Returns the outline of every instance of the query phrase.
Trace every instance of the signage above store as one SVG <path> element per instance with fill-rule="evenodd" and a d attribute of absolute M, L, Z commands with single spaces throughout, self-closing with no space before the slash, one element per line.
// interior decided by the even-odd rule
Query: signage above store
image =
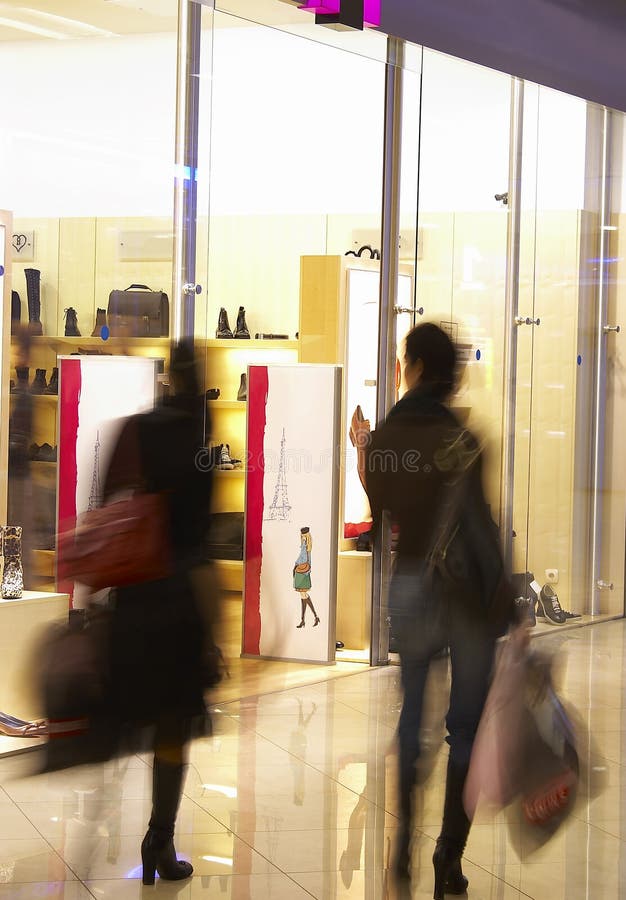
<path fill-rule="evenodd" d="M 381 19 L 381 0 L 306 0 L 299 8 L 314 13 L 316 17 L 316 23 L 324 25 L 337 24 L 361 30 L 365 27 L 379 27 Z"/>
<path fill-rule="evenodd" d="M 474 0 L 383 0 L 381 28 L 385 33 L 459 57 L 620 110 L 626 110 L 626 2 L 620 0 Z"/>

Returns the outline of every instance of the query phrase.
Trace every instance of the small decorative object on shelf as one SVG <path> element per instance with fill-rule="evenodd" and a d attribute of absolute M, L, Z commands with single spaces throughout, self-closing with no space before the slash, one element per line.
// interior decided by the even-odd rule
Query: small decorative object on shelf
<path fill-rule="evenodd" d="M 216 331 L 216 338 L 221 339 L 233 339 L 233 333 L 230 327 L 228 317 L 227 311 L 222 307 L 219 312 L 218 323 Z"/>
<path fill-rule="evenodd" d="M 2 527 L 2 551 L 4 559 L 4 563 L 1 587 L 2 599 L 18 599 L 22 597 L 23 589 L 23 577 L 21 543 L 22 527 L 7 525 Z"/>
<path fill-rule="evenodd" d="M 255 333 L 255 340 L 288 340 L 290 335 L 281 333 Z"/>
<path fill-rule="evenodd" d="M 246 373 L 241 373 L 240 384 L 238 391 L 237 398 L 238 401 L 247 401 L 247 378 Z"/>
<path fill-rule="evenodd" d="M 52 374 L 49 382 L 43 393 L 50 395 L 58 395 L 58 367 L 53 367 Z"/>
<path fill-rule="evenodd" d="M 94 328 L 91 337 L 102 337 L 102 329 L 107 327 L 107 313 L 106 309 L 97 308 L 96 320 Z"/>
<path fill-rule="evenodd" d="M 14 387 L 14 391 L 20 391 L 27 392 L 29 385 L 29 368 L 26 366 L 16 366 L 17 383 Z"/>
<path fill-rule="evenodd" d="M 77 312 L 72 306 L 64 310 L 65 318 L 65 337 L 82 337 L 78 327 Z"/>
<path fill-rule="evenodd" d="M 31 385 L 30 392 L 33 394 L 41 394 L 45 393 L 47 388 L 46 375 L 46 370 L 42 368 L 37 368 L 35 377 Z"/>
<path fill-rule="evenodd" d="M 39 270 L 32 268 L 26 268 L 24 271 L 27 288 L 27 296 L 29 319 L 29 330 L 33 336 L 40 336 L 44 333 L 40 318 L 41 312 L 41 274 Z"/>
<path fill-rule="evenodd" d="M 206 391 L 206 400 L 217 400 L 220 395 L 220 388 L 211 388 Z"/>
<path fill-rule="evenodd" d="M 245 310 L 243 306 L 240 306 L 237 317 L 236 328 L 234 335 L 234 339 L 250 339 L 250 333 L 246 323 Z"/>

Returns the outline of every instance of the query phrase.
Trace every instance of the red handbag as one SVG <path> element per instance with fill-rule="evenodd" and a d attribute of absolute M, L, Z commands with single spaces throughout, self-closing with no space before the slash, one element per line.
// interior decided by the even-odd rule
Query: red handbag
<path fill-rule="evenodd" d="M 129 497 L 86 512 L 79 517 L 75 530 L 59 536 L 63 574 L 87 585 L 95 591 L 108 587 L 117 587 L 166 578 L 172 571 L 171 548 L 169 538 L 167 497 L 161 493 L 137 493 Z"/>

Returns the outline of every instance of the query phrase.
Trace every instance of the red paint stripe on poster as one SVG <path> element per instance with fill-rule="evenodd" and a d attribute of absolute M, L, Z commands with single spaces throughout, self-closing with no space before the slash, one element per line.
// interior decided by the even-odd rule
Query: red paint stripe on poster
<path fill-rule="evenodd" d="M 76 447 L 79 422 L 79 408 L 82 382 L 81 365 L 80 360 L 68 360 L 64 359 L 60 361 L 61 370 L 59 406 L 60 423 L 59 428 L 58 453 L 59 480 L 58 491 L 58 518 L 57 529 L 58 535 L 75 529 L 76 517 L 77 463 Z M 57 570 L 59 574 L 58 591 L 70 594 L 70 606 L 72 603 L 74 584 L 73 579 L 64 571 L 63 558 L 63 542 L 59 541 L 57 551 Z"/>
<path fill-rule="evenodd" d="M 246 484 L 246 530 L 244 596 L 243 653 L 251 655 L 260 655 L 261 618 L 260 611 L 260 588 L 262 557 L 262 535 L 264 503 L 263 492 L 264 470 L 264 443 L 266 423 L 266 409 L 268 390 L 268 369 L 264 366 L 254 366 L 249 368 L 248 385 L 248 468 Z"/>

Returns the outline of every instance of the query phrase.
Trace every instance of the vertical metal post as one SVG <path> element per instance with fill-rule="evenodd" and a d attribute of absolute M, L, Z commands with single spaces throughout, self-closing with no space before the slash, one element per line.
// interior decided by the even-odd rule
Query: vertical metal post
<path fill-rule="evenodd" d="M 175 156 L 174 225 L 174 249 L 171 324 L 170 333 L 175 340 L 194 335 L 195 319 L 197 199 L 198 131 L 200 79 L 200 62 L 202 6 L 194 0 L 179 0 L 178 23 L 176 131 Z"/>
<path fill-rule="evenodd" d="M 591 600 L 591 615 L 597 615 L 600 611 L 600 591 L 602 555 L 601 549 L 602 533 L 604 475 L 604 459 L 605 403 L 607 376 L 605 326 L 607 322 L 609 273 L 608 250 L 610 215 L 611 184 L 610 175 L 611 165 L 612 119 L 611 112 L 604 107 L 602 118 L 602 147 L 600 165 L 600 196 L 598 264 L 595 348 L 596 367 L 593 412 L 593 443 L 592 458 L 593 472 L 592 495 L 592 519 L 591 578 L 590 592 Z"/>
<path fill-rule="evenodd" d="M 511 87 L 509 172 L 506 279 L 505 296 L 504 337 L 503 425 L 501 470 L 500 527 L 506 570 L 510 572 L 512 564 L 513 511 L 515 442 L 517 355 L 517 338 L 515 318 L 518 313 L 520 255 L 521 205 L 524 96 L 524 81 L 518 78 L 512 78 Z"/>
<path fill-rule="evenodd" d="M 395 308 L 397 304 L 399 263 L 402 112 L 404 69 L 404 41 L 389 36 L 387 44 L 385 99 L 381 265 L 379 318 L 379 342 L 377 376 L 377 396 L 376 419 L 378 423 L 382 422 L 393 404 L 395 396 L 396 332 L 395 321 Z M 375 542 L 372 561 L 372 601 L 370 665 L 379 665 L 388 662 L 388 635 L 381 622 L 382 608 L 387 591 L 391 567 L 390 530 L 384 526 L 381 530 L 381 540 Z"/>

